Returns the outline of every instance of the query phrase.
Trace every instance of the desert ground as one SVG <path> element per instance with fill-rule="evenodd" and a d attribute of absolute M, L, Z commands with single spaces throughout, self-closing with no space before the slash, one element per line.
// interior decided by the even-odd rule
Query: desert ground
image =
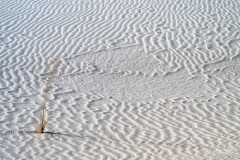
<path fill-rule="evenodd" d="M 240 154 L 240 0 L 235 0 L 0 0 L 0 160 L 148 160 L 240 160 Z M 39 130 L 40 125 L 44 124 L 42 134 Z"/>

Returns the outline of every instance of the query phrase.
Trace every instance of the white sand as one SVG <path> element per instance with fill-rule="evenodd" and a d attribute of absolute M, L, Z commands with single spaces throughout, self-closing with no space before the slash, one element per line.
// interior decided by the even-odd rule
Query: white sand
<path fill-rule="evenodd" d="M 95 160 L 165 160 L 182 159 L 189 160 L 203 159 L 207 160 L 240 159 L 240 0 L 235 0 L 0 0 L 0 160 L 7 160 L 15 159 L 52 160 L 58 159 Z M 43 91 L 50 69 L 50 65 L 58 56 L 62 60 L 58 75 L 51 86 L 47 99 L 47 114 L 53 117 L 44 131 L 52 133 L 37 134 L 28 132 L 36 129 L 40 109 L 44 99 Z"/>

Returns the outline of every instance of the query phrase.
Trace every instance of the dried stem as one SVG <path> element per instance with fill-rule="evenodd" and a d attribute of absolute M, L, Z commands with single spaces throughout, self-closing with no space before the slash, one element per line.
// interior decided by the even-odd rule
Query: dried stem
<path fill-rule="evenodd" d="M 52 64 L 50 68 L 51 68 L 48 79 L 47 78 L 46 85 L 43 91 L 44 93 L 44 97 L 42 106 L 40 112 L 40 116 L 37 129 L 33 132 L 38 133 L 42 133 L 40 134 L 44 133 L 44 130 L 48 122 L 49 118 L 47 118 L 46 109 L 46 104 L 48 103 L 46 103 L 49 92 L 49 89 L 51 84 L 56 76 L 58 72 L 58 69 L 61 63 L 60 59 L 59 58 L 55 60 L 53 64 Z"/>

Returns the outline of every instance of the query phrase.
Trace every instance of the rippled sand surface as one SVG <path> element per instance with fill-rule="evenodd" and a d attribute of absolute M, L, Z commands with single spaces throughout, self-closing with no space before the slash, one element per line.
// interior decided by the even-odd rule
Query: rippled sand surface
<path fill-rule="evenodd" d="M 240 4 L 240 0 L 60 0 L 0 0 L 0 159 L 5 160 L 17 159 L 52 160 L 64 159 L 89 160 L 240 160 Z M 46 114 L 51 118 L 46 127 L 44 134 L 32 133 L 36 129 L 41 107 L 46 101 Z M 57 59 L 61 62 L 55 77 L 51 80 L 51 66 Z"/>

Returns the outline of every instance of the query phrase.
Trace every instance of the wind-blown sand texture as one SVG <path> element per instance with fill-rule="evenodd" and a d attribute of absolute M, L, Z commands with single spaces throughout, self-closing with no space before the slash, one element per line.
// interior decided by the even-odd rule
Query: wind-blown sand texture
<path fill-rule="evenodd" d="M 0 0 L 0 160 L 7 160 L 16 159 L 53 160 L 57 159 L 96 160 L 197 160 L 209 160 L 240 159 L 240 0 L 234 0 Z M 32 133 L 36 128 L 41 106 L 44 100 L 44 89 L 49 76 L 50 66 L 58 56 L 61 61 L 59 72 L 51 84 L 46 102 L 46 113 L 53 118 L 48 123 L 44 134 Z"/>

